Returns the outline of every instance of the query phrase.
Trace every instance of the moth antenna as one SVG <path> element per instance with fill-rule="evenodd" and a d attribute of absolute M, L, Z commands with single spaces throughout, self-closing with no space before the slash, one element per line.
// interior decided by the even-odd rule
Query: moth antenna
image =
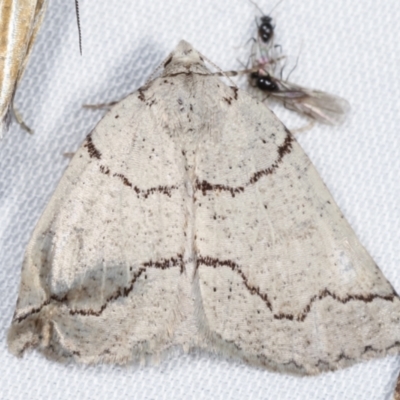
<path fill-rule="evenodd" d="M 80 21 L 79 8 L 79 4 L 78 0 L 75 0 L 75 6 L 77 22 L 78 33 L 79 39 L 79 43 L 80 55 L 82 55 L 82 38 Z"/>

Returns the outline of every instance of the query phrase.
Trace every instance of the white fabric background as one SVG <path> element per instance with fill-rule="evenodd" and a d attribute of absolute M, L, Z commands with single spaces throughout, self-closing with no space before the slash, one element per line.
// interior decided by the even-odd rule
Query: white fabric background
<path fill-rule="evenodd" d="M 248 0 L 123 0 L 115 1 L 81 0 L 81 20 L 83 40 L 83 57 L 79 55 L 73 0 L 52 0 L 25 76 L 16 98 L 17 106 L 36 133 L 31 137 L 14 124 L 0 146 L 0 399 L 341 399 L 389 399 L 400 367 L 400 356 L 361 364 L 348 369 L 311 378 L 300 378 L 272 373 L 209 355 L 178 355 L 171 357 L 156 367 L 131 367 L 58 365 L 33 352 L 19 360 L 9 354 L 6 347 L 6 333 L 12 317 L 17 296 L 23 253 L 33 228 L 69 161 L 63 156 L 63 152 L 73 152 L 102 116 L 103 112 L 83 110 L 81 105 L 103 103 L 118 99 L 138 88 L 181 39 L 185 39 L 223 70 L 239 69 L 238 57 L 245 63 L 249 46 L 242 48 L 255 32 L 254 17 L 257 11 Z M 318 125 L 297 138 L 316 166 L 351 225 L 392 284 L 400 293 L 400 204 L 400 48 L 400 2 L 396 0 L 375 1 L 321 0 L 284 0 L 272 14 L 276 19 L 277 41 L 294 61 L 300 51 L 299 65 L 291 77 L 292 81 L 340 95 L 351 103 L 352 111 L 344 125 L 334 128 Z M 301 126 L 305 123 L 294 114 L 280 108 L 276 112 L 290 129 Z M 259 4 L 267 14 L 276 1 L 259 0 Z"/>

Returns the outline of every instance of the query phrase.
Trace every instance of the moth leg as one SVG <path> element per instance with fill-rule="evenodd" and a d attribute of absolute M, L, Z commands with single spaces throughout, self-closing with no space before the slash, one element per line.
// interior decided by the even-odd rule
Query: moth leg
<path fill-rule="evenodd" d="M 32 134 L 34 133 L 32 129 L 26 124 L 25 123 L 21 114 L 16 108 L 14 102 L 12 102 L 11 113 L 13 117 L 14 117 L 16 121 L 20 126 L 20 127 L 26 131 L 30 134 Z"/>
<path fill-rule="evenodd" d="M 72 159 L 75 154 L 75 152 L 64 152 L 63 155 L 63 157 L 68 158 L 70 160 Z"/>
<path fill-rule="evenodd" d="M 104 109 L 108 110 L 112 107 L 120 102 L 121 100 L 117 101 L 114 101 L 109 103 L 91 104 L 83 104 L 83 107 L 88 109 L 97 110 Z"/>

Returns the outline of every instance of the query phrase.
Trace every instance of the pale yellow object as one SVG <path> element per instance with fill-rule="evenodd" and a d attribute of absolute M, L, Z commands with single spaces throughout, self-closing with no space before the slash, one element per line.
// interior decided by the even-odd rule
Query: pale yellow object
<path fill-rule="evenodd" d="M 45 13 L 47 0 L 2 0 L 0 11 L 0 137 L 2 137 L 6 130 L 10 119 L 10 114 L 13 110 L 13 100 L 15 92 L 24 72 L 27 62 Z M 21 119 L 17 116 L 18 121 L 26 128 Z"/>

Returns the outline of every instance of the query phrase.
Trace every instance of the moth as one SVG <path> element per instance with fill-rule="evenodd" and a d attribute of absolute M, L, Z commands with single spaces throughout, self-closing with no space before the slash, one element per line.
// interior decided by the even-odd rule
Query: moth
<path fill-rule="evenodd" d="M 29 349 L 35 349 L 56 361 L 73 360 L 83 363 L 125 363 L 158 359 L 177 347 L 187 351 L 198 348 L 278 372 L 311 375 L 338 369 L 400 351 L 400 298 L 357 238 L 312 164 L 293 136 L 267 107 L 246 92 L 225 84 L 205 67 L 205 58 L 188 43 L 183 40 L 166 60 L 161 74 L 111 108 L 76 152 L 34 231 L 24 256 L 18 300 L 8 337 L 9 351 L 19 356 Z"/>

